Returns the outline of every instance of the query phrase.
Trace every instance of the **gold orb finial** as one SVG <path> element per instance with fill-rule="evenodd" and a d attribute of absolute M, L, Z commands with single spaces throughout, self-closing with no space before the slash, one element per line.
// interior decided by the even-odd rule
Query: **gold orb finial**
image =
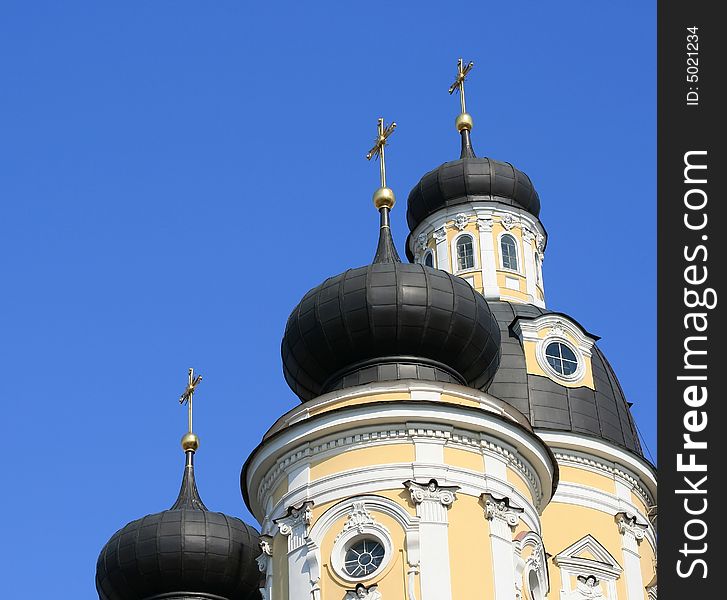
<path fill-rule="evenodd" d="M 473 126 L 473 119 L 469 113 L 462 113 L 457 116 L 455 121 L 456 127 L 460 133 L 464 130 L 471 131 Z"/>
<path fill-rule="evenodd" d="M 199 439 L 197 435 L 191 432 L 188 432 L 182 437 L 181 442 L 182 447 L 185 452 L 190 451 L 194 452 L 198 449 L 199 445 Z"/>
<path fill-rule="evenodd" d="M 392 209 L 395 203 L 395 195 L 392 189 L 385 187 L 380 187 L 373 193 L 373 203 L 377 210 L 384 208 Z"/>

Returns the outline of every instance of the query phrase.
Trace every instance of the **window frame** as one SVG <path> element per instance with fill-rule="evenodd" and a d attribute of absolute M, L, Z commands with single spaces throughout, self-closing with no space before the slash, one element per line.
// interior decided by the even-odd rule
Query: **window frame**
<path fill-rule="evenodd" d="M 503 231 L 498 236 L 498 250 L 499 262 L 501 270 L 512 273 L 516 273 L 522 276 L 522 254 L 518 238 L 510 231 Z M 504 259 L 503 244 L 503 240 L 506 236 L 511 238 L 513 241 L 515 253 L 516 268 L 515 269 L 505 266 Z"/>
<path fill-rule="evenodd" d="M 453 270 L 454 274 L 468 272 L 479 269 L 478 252 L 475 236 L 471 232 L 463 231 L 453 238 L 451 246 L 452 250 L 452 256 Z M 472 266 L 468 267 L 460 268 L 458 248 L 459 242 L 465 237 L 469 237 L 472 247 Z"/>

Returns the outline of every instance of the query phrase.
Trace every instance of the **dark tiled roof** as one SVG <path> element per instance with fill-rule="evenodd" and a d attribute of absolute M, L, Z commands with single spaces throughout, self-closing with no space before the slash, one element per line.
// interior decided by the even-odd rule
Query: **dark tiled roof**
<path fill-rule="evenodd" d="M 162 597 L 166 600 L 259 600 L 259 570 L 255 559 L 260 553 L 257 531 L 237 518 L 207 510 L 197 493 L 191 456 L 189 455 L 179 496 L 171 509 L 132 521 L 112 536 L 99 555 L 96 572 L 96 587 L 100 600 L 150 600 Z"/>
<path fill-rule="evenodd" d="M 289 317 L 281 347 L 284 375 L 292 390 L 304 401 L 335 389 L 377 381 L 415 378 L 434 381 L 452 381 L 484 390 L 499 365 L 500 331 L 484 297 L 462 279 L 446 272 L 421 265 L 386 262 L 349 270 L 327 280 L 307 293 Z"/>
<path fill-rule="evenodd" d="M 410 231 L 414 230 L 426 217 L 443 208 L 470 202 L 473 196 L 489 196 L 495 201 L 525 210 L 538 217 L 540 210 L 540 202 L 538 194 L 528 176 L 509 163 L 486 158 L 464 158 L 443 164 L 423 176 L 409 194 L 407 202 L 407 221 Z"/>
<path fill-rule="evenodd" d="M 517 317 L 534 317 L 551 312 L 531 305 L 490 301 L 490 308 L 499 324 L 501 332 L 501 364 L 488 390 L 489 393 L 509 403 L 527 416 L 534 428 L 549 429 L 584 433 L 608 440 L 637 454 L 643 456 L 635 425 L 622 389 L 608 361 L 598 347 L 594 345 L 591 359 L 595 391 L 585 387 L 569 388 L 561 385 L 548 378 L 527 373 L 524 353 L 519 339 L 509 327 Z"/>

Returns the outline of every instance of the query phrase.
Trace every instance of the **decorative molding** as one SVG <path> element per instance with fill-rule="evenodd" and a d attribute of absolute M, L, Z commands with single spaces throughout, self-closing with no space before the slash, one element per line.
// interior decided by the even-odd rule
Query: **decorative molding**
<path fill-rule="evenodd" d="M 367 587 L 360 583 L 356 585 L 355 590 L 347 590 L 344 600 L 382 600 L 382 596 L 378 589 L 377 584 L 372 584 L 371 586 Z"/>
<path fill-rule="evenodd" d="M 548 335 L 558 337 L 564 337 L 566 333 L 566 327 L 562 321 L 555 321 L 551 326 Z"/>
<path fill-rule="evenodd" d="M 553 380 L 575 383 L 583 379 L 586 372 L 586 360 L 590 359 L 595 339 L 587 335 L 574 323 L 559 315 L 545 314 L 532 319 L 518 319 L 513 329 L 523 343 L 527 341 L 534 343 L 535 347 L 536 360 L 543 371 Z M 555 371 L 548 362 L 545 352 L 551 342 L 559 342 L 570 348 L 578 358 L 578 362 L 575 372 L 569 375 L 561 374 Z M 540 335 L 543 331 L 547 331 L 545 337 L 541 339 Z"/>
<path fill-rule="evenodd" d="M 365 507 L 365 503 L 362 501 L 353 501 L 347 521 L 343 528 L 334 541 L 334 543 L 342 536 L 354 528 L 358 533 L 362 533 L 365 531 L 366 527 L 374 524 L 374 519 Z"/>
<path fill-rule="evenodd" d="M 523 225 L 522 228 L 522 232 L 523 240 L 527 243 L 532 243 L 535 239 L 537 234 L 527 227 L 528 226 Z"/>
<path fill-rule="evenodd" d="M 554 557 L 553 562 L 561 571 L 561 582 L 560 599 L 565 600 L 584 600 L 592 598 L 602 597 L 606 600 L 617 600 L 616 583 L 623 573 L 623 569 L 616 560 L 600 542 L 593 536 L 589 534 L 574 543 Z M 601 596 L 583 594 L 595 594 L 601 591 Z M 590 585 L 587 580 L 593 578 Z M 598 581 L 598 587 L 592 584 Z M 605 588 L 605 593 L 601 588 L 602 584 Z"/>
<path fill-rule="evenodd" d="M 262 534 L 259 538 L 259 546 L 261 550 L 261 554 L 256 559 L 261 576 L 259 590 L 263 600 L 270 600 L 270 595 L 272 587 L 272 544 L 273 540 L 272 536 Z"/>
<path fill-rule="evenodd" d="M 309 527 L 312 517 L 313 501 L 305 501 L 299 507 L 291 506 L 289 507 L 285 516 L 273 521 L 278 527 L 281 534 L 288 537 L 288 553 L 305 545 L 309 532 Z"/>
<path fill-rule="evenodd" d="M 447 236 L 446 231 L 446 227 L 447 226 L 443 225 L 434 230 L 433 235 L 437 243 L 445 241 Z"/>
<path fill-rule="evenodd" d="M 553 448 L 556 459 L 560 464 L 578 467 L 601 473 L 611 477 L 617 476 L 625 480 L 632 486 L 632 490 L 641 499 L 645 506 L 655 506 L 655 501 L 651 495 L 640 483 L 633 475 L 623 470 L 615 463 L 610 464 L 596 459 L 569 451 L 562 450 Z"/>
<path fill-rule="evenodd" d="M 532 467 L 518 453 L 511 450 L 496 439 L 480 433 L 459 429 L 446 428 L 439 425 L 425 428 L 412 426 L 384 428 L 374 428 L 352 432 L 348 431 L 338 437 L 315 441 L 301 446 L 282 457 L 274 468 L 269 471 L 263 479 L 257 491 L 258 501 L 262 503 L 262 499 L 276 486 L 281 475 L 299 462 L 320 459 L 320 455 L 330 451 L 342 452 L 353 447 L 366 447 L 380 443 L 413 443 L 415 439 L 433 439 L 439 441 L 445 441 L 448 446 L 467 448 L 481 453 L 490 452 L 500 456 L 508 466 L 519 472 L 528 483 L 535 499 L 535 506 L 542 510 L 544 497 L 543 491 Z"/>
<path fill-rule="evenodd" d="M 528 589 L 528 598 L 535 600 L 541 600 L 545 599 L 549 590 L 549 581 L 547 569 L 547 559 L 542 538 L 535 531 L 520 532 L 516 537 L 513 546 L 515 557 L 515 600 L 524 600 L 523 589 L 526 585 Z M 537 580 L 537 586 L 531 586 L 530 577 L 533 572 Z M 525 556 L 525 552 L 530 549 L 529 555 Z"/>
<path fill-rule="evenodd" d="M 440 503 L 446 507 L 450 507 L 456 499 L 456 492 L 460 489 L 459 486 L 440 486 L 436 479 L 431 479 L 428 483 L 424 484 L 415 482 L 410 480 L 404 482 L 404 486 L 409 490 L 412 501 L 416 504 L 420 504 L 425 501 L 432 501 Z"/>
<path fill-rule="evenodd" d="M 644 539 L 646 531 L 650 528 L 648 524 L 639 523 L 636 515 L 628 512 L 619 512 L 615 517 L 619 532 L 622 536 L 632 536 L 635 541 L 639 543 Z"/>
<path fill-rule="evenodd" d="M 425 522 L 447 523 L 447 509 L 453 504 L 456 499 L 456 492 L 461 488 L 458 486 L 440 486 L 436 479 L 430 479 L 429 483 L 418 483 L 411 480 L 407 480 L 402 484 L 409 490 L 411 501 L 417 506 L 417 515 Z"/>
<path fill-rule="evenodd" d="M 536 238 L 536 248 L 542 257 L 545 247 L 545 236 L 544 236 L 540 233 L 536 233 L 535 240 Z"/>
<path fill-rule="evenodd" d="M 489 493 L 483 493 L 481 498 L 485 505 L 485 518 L 493 523 L 498 522 L 504 522 L 513 532 L 519 521 L 520 516 L 524 511 L 524 509 L 511 506 L 509 497 L 498 498 Z"/>
<path fill-rule="evenodd" d="M 477 225 L 480 231 L 491 232 L 493 228 L 494 222 L 493 218 L 481 218 L 477 220 Z"/>
<path fill-rule="evenodd" d="M 331 552 L 331 566 L 338 577 L 348 582 L 355 583 L 372 578 L 372 574 L 362 577 L 353 577 L 347 574 L 343 567 L 345 553 L 348 547 L 363 536 L 373 537 L 381 543 L 385 551 L 383 560 L 376 572 L 376 577 L 384 577 L 395 564 L 395 553 L 391 535 L 387 528 L 376 520 L 371 511 L 379 512 L 393 519 L 405 532 L 407 561 L 418 564 L 418 536 L 419 522 L 407 512 L 405 508 L 387 498 L 371 495 L 366 495 L 346 499 L 329 508 L 317 519 L 310 532 L 308 545 L 320 545 L 331 528 L 344 516 L 348 517 L 342 529 L 335 538 Z"/>
<path fill-rule="evenodd" d="M 500 222 L 505 229 L 509 231 L 516 227 L 520 225 L 520 220 L 515 217 L 512 214 L 508 213 L 501 216 Z"/>
<path fill-rule="evenodd" d="M 570 596 L 575 600 L 587 600 L 595 598 L 603 598 L 603 593 L 599 579 L 592 575 L 578 575 L 576 578 L 576 588 L 575 593 Z"/>
<path fill-rule="evenodd" d="M 428 235 L 423 232 L 416 237 L 417 247 L 422 251 L 426 249 L 427 245 Z"/>
<path fill-rule="evenodd" d="M 454 225 L 459 231 L 463 231 L 469 223 L 469 216 L 463 213 L 458 213 L 454 219 Z"/>

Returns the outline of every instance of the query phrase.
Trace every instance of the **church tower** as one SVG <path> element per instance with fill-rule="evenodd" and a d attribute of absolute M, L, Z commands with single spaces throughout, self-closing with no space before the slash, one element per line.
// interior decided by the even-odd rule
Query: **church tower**
<path fill-rule="evenodd" d="M 261 593 L 266 600 L 329 600 L 366 597 L 371 600 L 554 599 L 650 600 L 655 598 L 655 531 L 649 520 L 656 498 L 655 469 L 644 459 L 628 404 L 608 362 L 595 343 L 599 338 L 567 315 L 546 309 L 542 267 L 548 236 L 539 219 L 540 201 L 530 178 L 511 164 L 475 156 L 471 138 L 473 119 L 466 111 L 464 81 L 473 64 L 460 62 L 450 93 L 460 93 L 461 111 L 455 122 L 461 138 L 461 157 L 426 173 L 410 192 L 407 203 L 407 263 L 402 263 L 393 242 L 388 218 L 396 199 L 386 184 L 384 149 L 396 125 L 379 120 L 377 140 L 368 157 L 380 159 L 381 183 L 373 198 L 380 215 L 379 240 L 372 263 L 331 277 L 307 293 L 289 316 L 282 344 L 284 378 L 302 402 L 274 423 L 242 468 L 241 487 L 246 504 L 261 525 L 260 548 Z"/>

